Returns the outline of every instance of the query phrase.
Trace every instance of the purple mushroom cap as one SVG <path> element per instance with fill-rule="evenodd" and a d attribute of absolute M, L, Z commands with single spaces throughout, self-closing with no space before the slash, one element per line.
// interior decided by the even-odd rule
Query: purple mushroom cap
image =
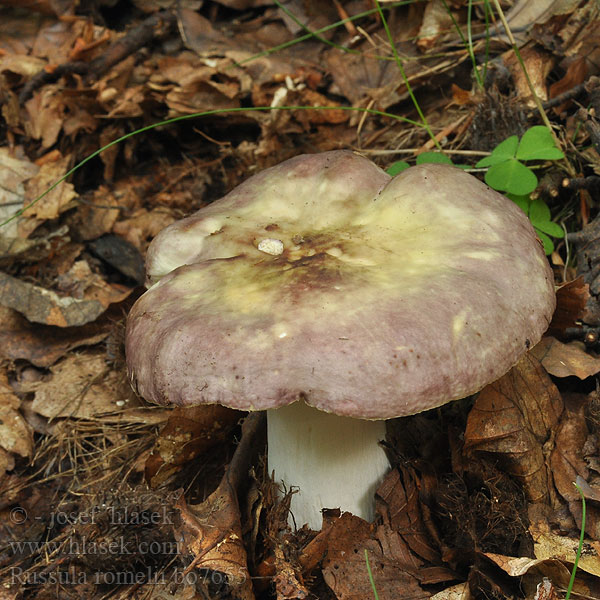
<path fill-rule="evenodd" d="M 307 404 L 327 412 L 365 419 L 384 419 L 417 413 L 472 394 L 504 374 L 544 334 L 556 305 L 552 273 L 529 219 L 515 204 L 465 172 L 447 165 L 429 164 L 413 167 L 392 178 L 362 155 L 346 150 L 296 157 L 253 176 L 224 197 L 162 231 L 152 243 L 146 260 L 150 288 L 135 304 L 128 319 L 126 349 L 131 381 L 145 399 L 162 404 L 192 405 L 216 403 L 242 410 L 269 410 L 303 399 Z"/>

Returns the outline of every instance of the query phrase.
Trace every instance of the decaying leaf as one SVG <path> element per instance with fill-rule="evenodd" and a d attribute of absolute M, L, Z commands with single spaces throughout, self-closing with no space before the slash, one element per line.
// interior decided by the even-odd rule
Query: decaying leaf
<path fill-rule="evenodd" d="M 577 322 L 584 319 L 587 303 L 590 297 L 589 289 L 589 285 L 585 283 L 583 277 L 581 276 L 560 286 L 556 291 L 557 304 L 548 332 L 551 335 L 564 335 L 566 328 L 576 327 Z"/>
<path fill-rule="evenodd" d="M 20 406 L 21 402 L 13 393 L 8 382 L 7 376 L 4 372 L 0 371 L 0 447 L 9 453 L 14 453 L 24 457 L 31 457 L 33 453 L 33 435 L 32 430 L 18 410 Z M 3 471 L 0 465 L 0 473 Z"/>
<path fill-rule="evenodd" d="M 565 409 L 556 433 L 555 445 L 550 457 L 550 461 L 554 483 L 559 493 L 568 504 L 569 510 L 580 528 L 582 521 L 582 505 L 578 490 L 574 487 L 574 482 L 588 479 L 590 475 L 588 464 L 584 455 L 585 448 L 595 449 L 597 454 L 596 437 L 588 431 L 587 416 L 590 401 L 590 397 L 581 394 L 569 393 L 564 396 Z M 589 537 L 595 540 L 600 540 L 600 509 L 595 502 L 590 502 L 587 508 L 587 514 L 585 530 Z"/>
<path fill-rule="evenodd" d="M 32 324 L 16 311 L 12 309 L 0 306 L 0 357 L 13 360 L 25 359 L 37 367 L 49 367 L 71 350 L 80 346 L 96 344 L 106 339 L 114 325 L 106 314 L 93 323 L 77 327 L 58 327 Z"/>
<path fill-rule="evenodd" d="M 533 539 L 535 556 L 537 560 L 554 560 L 566 563 L 564 569 L 570 576 L 571 566 L 575 561 L 578 545 L 578 539 L 553 533 L 548 524 L 542 521 L 535 521 L 530 526 L 530 533 Z M 600 577 L 600 543 L 596 541 L 585 541 L 585 550 L 580 558 L 578 568 L 587 573 Z M 520 559 L 523 564 L 527 564 L 527 559 Z M 561 578 L 561 583 L 568 582 L 568 575 L 566 580 Z M 596 582 L 597 587 L 600 587 L 600 583 Z"/>
<path fill-rule="evenodd" d="M 72 184 L 66 182 L 62 182 L 32 206 L 25 211 L 24 216 L 29 217 L 36 217 L 40 219 L 56 219 L 58 215 L 69 207 L 71 201 L 77 196 Z M 66 173 L 70 165 L 71 157 L 67 155 L 63 157 L 59 154 L 57 159 L 43 163 L 37 174 L 26 183 L 26 203 L 31 203 Z"/>
<path fill-rule="evenodd" d="M 39 172 L 39 167 L 26 158 L 21 147 L 10 149 L 3 146 L 0 150 L 0 222 L 12 217 L 22 206 L 25 200 L 25 182 L 35 176 Z M 2 235 L 8 237 L 17 237 L 17 220 L 13 221 L 2 228 Z"/>
<path fill-rule="evenodd" d="M 551 439 L 563 409 L 562 399 L 558 390 L 536 359 L 529 353 L 510 371 L 496 382 L 487 386 L 479 395 L 469 415 L 465 435 L 465 452 L 482 451 L 495 454 L 509 473 L 521 481 L 528 498 L 535 502 L 552 500 L 545 445 Z"/>
<path fill-rule="evenodd" d="M 275 568 L 273 580 L 274 581 L 277 595 L 277 600 L 303 600 L 309 597 L 309 592 L 305 586 L 300 582 L 292 566 L 285 557 L 282 547 L 279 544 L 274 547 L 274 566 Z"/>
<path fill-rule="evenodd" d="M 580 342 L 575 341 L 568 343 L 564 343 L 551 336 L 546 336 L 531 350 L 531 354 L 537 358 L 545 369 L 551 374 L 557 377 L 564 377 L 575 376 L 581 379 L 585 379 L 600 372 L 600 359 L 587 352 L 584 344 Z"/>
<path fill-rule="evenodd" d="M 246 550 L 243 543 L 238 500 L 239 487 L 247 476 L 248 467 L 257 449 L 257 445 L 264 439 L 266 428 L 265 414 L 260 413 L 251 413 L 242 426 L 242 438 L 219 486 L 202 504 L 190 506 L 185 504 L 183 497 L 178 501 L 182 522 L 181 533 L 186 547 L 193 559 L 187 570 L 195 568 L 207 569 L 224 575 L 231 591 L 231 597 L 237 600 L 250 600 L 254 598 L 247 562 Z"/>
<path fill-rule="evenodd" d="M 122 387 L 118 373 L 108 367 L 104 354 L 98 353 L 69 355 L 50 369 L 52 374 L 50 380 L 37 383 L 32 409 L 46 417 L 54 419 L 59 417 L 88 418 L 121 410 L 116 402 L 123 400 Z"/>
<path fill-rule="evenodd" d="M 229 437 L 232 428 L 246 414 L 214 404 L 186 408 L 176 407 L 170 414 L 169 419 L 160 433 L 157 439 L 155 448 L 146 462 L 145 471 L 146 479 L 153 488 L 163 482 L 175 471 L 179 470 L 181 465 L 192 460 L 203 453 L 216 444 L 225 440 Z"/>
<path fill-rule="evenodd" d="M 438 550 L 432 546 L 430 532 L 425 528 L 422 517 L 421 502 L 419 498 L 419 484 L 417 476 L 413 469 L 407 466 L 391 470 L 376 491 L 376 510 L 383 518 L 383 522 L 400 535 L 404 542 L 403 561 L 406 565 L 416 570 L 423 566 L 423 561 L 433 564 L 440 564 L 441 560 Z"/>
<path fill-rule="evenodd" d="M 78 293 L 85 297 L 61 296 L 55 292 L 0 272 L 0 304 L 5 307 L 11 308 L 21 313 L 31 322 L 62 327 L 69 327 L 83 325 L 93 321 L 106 311 L 110 304 L 122 301 L 131 293 L 132 289 L 114 284 L 108 284 L 101 277 L 92 275 L 92 272 L 81 263 L 77 268 L 87 279 L 77 283 L 79 289 Z"/>
<path fill-rule="evenodd" d="M 376 588 L 381 598 L 428 598 L 429 594 L 421 589 L 415 572 L 408 569 L 397 561 L 393 553 L 387 554 L 381 544 L 373 538 L 372 526 L 363 520 L 349 513 L 344 513 L 333 521 L 326 555 L 322 563 L 322 573 L 325 581 L 339 600 L 363 600 L 373 594 L 368 575 L 365 551 L 366 549 Z"/>

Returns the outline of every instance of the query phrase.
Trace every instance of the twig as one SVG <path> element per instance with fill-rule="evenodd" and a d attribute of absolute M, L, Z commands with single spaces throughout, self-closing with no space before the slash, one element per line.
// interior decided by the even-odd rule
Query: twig
<path fill-rule="evenodd" d="M 560 105 L 564 102 L 571 100 L 579 96 L 582 92 L 586 91 L 586 82 L 579 84 L 570 89 L 543 103 L 542 104 L 543 108 L 546 109 L 552 108 Z"/>
<path fill-rule="evenodd" d="M 126 35 L 109 46 L 103 54 L 94 59 L 89 63 L 79 61 L 65 63 L 56 67 L 51 73 L 44 70 L 34 76 L 24 87 L 19 96 L 19 101 L 22 105 L 33 95 L 34 91 L 46 84 L 55 82 L 63 76 L 75 73 L 89 77 L 100 77 L 116 64 L 146 45 L 156 38 L 161 38 L 169 34 L 176 24 L 175 15 L 167 11 L 161 11 L 147 18 L 139 25 L 131 29 Z"/>

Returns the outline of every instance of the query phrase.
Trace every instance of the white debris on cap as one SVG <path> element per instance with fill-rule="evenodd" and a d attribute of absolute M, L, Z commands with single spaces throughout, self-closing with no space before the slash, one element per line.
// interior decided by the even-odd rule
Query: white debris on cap
<path fill-rule="evenodd" d="M 284 246 L 282 240 L 271 238 L 265 238 L 259 242 L 257 247 L 259 251 L 263 252 L 267 254 L 275 256 L 283 254 Z"/>

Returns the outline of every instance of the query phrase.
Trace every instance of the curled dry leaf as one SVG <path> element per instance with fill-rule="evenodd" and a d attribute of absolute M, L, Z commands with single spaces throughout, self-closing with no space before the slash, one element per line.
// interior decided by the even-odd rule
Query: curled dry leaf
<path fill-rule="evenodd" d="M 384 524 L 388 525 L 392 530 L 399 533 L 404 542 L 405 547 L 403 563 L 412 569 L 418 569 L 423 565 L 423 561 L 439 565 L 441 561 L 438 550 L 431 545 L 431 536 L 425 528 L 422 517 L 421 503 L 419 497 L 420 482 L 415 471 L 409 467 L 401 466 L 397 469 L 392 469 L 378 488 L 376 494 L 376 512 L 382 516 Z"/>
<path fill-rule="evenodd" d="M 575 376 L 581 379 L 585 379 L 600 372 L 600 358 L 595 357 L 588 353 L 583 343 L 575 341 L 565 344 L 553 337 L 549 336 L 544 338 L 531 350 L 531 354 L 537 358 L 545 369 L 552 375 L 559 377 L 564 377 Z"/>
<path fill-rule="evenodd" d="M 247 566 L 247 556 L 243 542 L 238 497 L 240 487 L 247 476 L 249 465 L 263 441 L 266 431 L 266 422 L 265 415 L 261 413 L 253 413 L 246 418 L 242 426 L 242 438 L 218 488 L 200 505 L 187 506 L 183 497 L 178 502 L 182 523 L 180 532 L 187 550 L 194 557 L 188 569 L 196 568 L 207 569 L 224 574 L 230 587 L 231 597 L 236 600 L 252 600 L 254 596 Z"/>
<path fill-rule="evenodd" d="M 346 512 L 335 519 L 329 532 L 327 553 L 322 563 L 322 573 L 325 581 L 339 600 L 362 600 L 372 596 L 373 591 L 369 579 L 366 565 L 365 550 L 368 552 L 369 562 L 377 591 L 381 598 L 428 598 L 429 594 L 421 589 L 417 577 L 398 561 L 398 557 L 392 551 L 395 545 L 389 538 L 382 545 L 381 540 L 375 540 L 372 526 L 358 517 Z M 388 529 L 389 534 L 394 537 L 394 532 Z M 384 553 L 384 548 L 388 550 L 391 554 Z M 380 532 L 383 539 L 386 535 Z"/>
<path fill-rule="evenodd" d="M 564 284 L 559 287 L 556 292 L 557 305 L 549 327 L 548 333 L 551 335 L 564 335 L 566 328 L 577 327 L 577 322 L 584 319 L 587 304 L 590 297 L 589 286 L 584 280 L 582 276 L 575 279 Z"/>
<path fill-rule="evenodd" d="M 537 46 L 526 46 L 521 51 L 521 57 L 525 65 L 527 73 L 527 78 L 519 61 L 512 50 L 503 55 L 505 65 L 512 75 L 519 98 L 531 108 L 535 107 L 535 102 L 530 89 L 530 81 L 538 98 L 545 101 L 548 95 L 546 84 L 548 77 L 555 63 L 554 57 L 551 53 L 541 49 Z"/>
<path fill-rule="evenodd" d="M 556 433 L 555 445 L 550 457 L 550 462 L 554 483 L 561 496 L 568 502 L 569 510 L 580 528 L 582 520 L 582 506 L 579 493 L 573 484 L 578 480 L 589 478 L 588 466 L 584 456 L 584 448 L 588 439 L 595 444 L 595 436 L 590 437 L 586 420 L 590 397 L 580 394 L 571 393 L 564 396 L 565 409 Z M 589 537 L 595 540 L 600 540 L 600 508 L 592 501 L 587 507 L 586 532 Z"/>
<path fill-rule="evenodd" d="M 535 598 L 535 600 L 557 600 L 556 591 L 552 596 L 552 591 L 544 582 L 549 581 L 563 589 L 567 587 L 570 577 L 570 571 L 566 565 L 562 564 L 557 560 L 522 557 L 518 558 L 490 553 L 480 555 L 490 561 L 511 577 L 519 578 L 521 587 L 527 598 Z M 537 594 L 541 584 L 550 595 Z"/>
<path fill-rule="evenodd" d="M 232 427 L 236 425 L 245 413 L 231 409 L 216 404 L 184 408 L 177 407 L 171 412 L 168 420 L 158 436 L 154 450 L 146 462 L 145 471 L 146 480 L 151 486 L 155 487 L 166 480 L 173 472 L 179 470 L 182 464 L 193 460 L 213 446 L 229 438 Z"/>
<path fill-rule="evenodd" d="M 544 445 L 551 440 L 563 409 L 562 400 L 559 391 L 536 359 L 529 353 L 502 378 L 484 388 L 478 397 L 469 415 L 465 435 L 465 452 L 481 451 L 495 454 L 508 472 L 522 482 L 528 499 L 533 502 L 545 502 L 553 500 Z"/>

